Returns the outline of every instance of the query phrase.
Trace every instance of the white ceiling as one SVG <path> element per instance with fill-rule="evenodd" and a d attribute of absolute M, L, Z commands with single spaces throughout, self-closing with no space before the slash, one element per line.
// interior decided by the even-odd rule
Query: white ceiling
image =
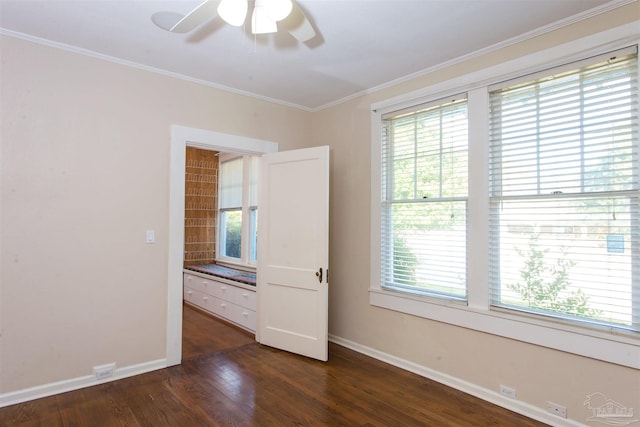
<path fill-rule="evenodd" d="M 42 39 L 59 46 L 181 76 L 207 84 L 314 111 L 369 90 L 487 48 L 525 37 L 627 3 L 625 0 L 296 0 L 316 30 L 318 36 L 306 43 L 298 43 L 288 32 L 253 37 L 248 29 L 229 26 L 219 18 L 211 20 L 187 34 L 170 33 L 155 26 L 149 17 L 157 11 L 172 11 L 186 14 L 202 0 L 0 0 L 0 33 L 31 39 Z"/>

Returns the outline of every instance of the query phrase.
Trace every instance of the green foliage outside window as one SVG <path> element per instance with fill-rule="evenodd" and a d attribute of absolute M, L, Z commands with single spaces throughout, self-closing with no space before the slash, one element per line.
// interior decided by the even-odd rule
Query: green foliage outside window
<path fill-rule="evenodd" d="M 225 222 L 226 227 L 224 231 L 225 233 L 225 240 L 224 255 L 228 257 L 237 258 L 241 258 L 241 241 L 242 219 L 242 211 L 230 211 L 226 213 Z"/>
<path fill-rule="evenodd" d="M 416 279 L 415 270 L 418 263 L 417 257 L 416 257 L 408 246 L 403 238 L 396 235 L 394 238 L 394 283 L 399 285 L 414 286 L 416 285 Z"/>
<path fill-rule="evenodd" d="M 544 261 L 549 249 L 540 249 L 538 242 L 538 235 L 532 235 L 526 252 L 519 248 L 516 248 L 517 253 L 526 260 L 520 271 L 521 281 L 506 286 L 519 295 L 528 307 L 565 314 L 593 318 L 599 315 L 600 311 L 589 307 L 588 297 L 581 289 L 570 290 L 569 270 L 576 264 L 567 257 L 567 248 L 561 248 L 562 256 L 557 258 L 555 264 L 550 265 Z"/>

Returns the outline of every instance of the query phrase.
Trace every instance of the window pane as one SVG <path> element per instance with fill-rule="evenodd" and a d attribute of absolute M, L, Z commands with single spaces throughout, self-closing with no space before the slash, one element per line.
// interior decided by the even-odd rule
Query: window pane
<path fill-rule="evenodd" d="M 467 120 L 466 103 L 457 103 L 406 116 L 389 122 L 387 139 L 391 145 L 393 164 L 393 199 L 397 200 L 467 196 Z"/>
<path fill-rule="evenodd" d="M 616 59 L 614 63 L 607 62 L 491 92 L 491 174 L 493 194 L 514 195 L 549 194 L 553 192 L 576 193 L 595 191 L 619 191 L 635 189 L 636 171 L 634 164 L 637 118 L 637 56 Z"/>
<path fill-rule="evenodd" d="M 503 305 L 544 311 L 556 314 L 580 317 L 601 323 L 612 323 L 630 327 L 633 323 L 632 301 L 633 287 L 633 276 L 638 274 L 638 251 L 636 239 L 638 223 L 638 199 L 619 197 L 606 199 L 586 198 L 574 198 L 538 200 L 534 199 L 504 200 L 500 205 L 500 224 L 496 234 L 499 238 L 500 266 L 493 279 L 501 281 L 501 286 L 494 295 L 495 302 Z"/>
<path fill-rule="evenodd" d="M 394 117 L 386 117 L 383 122 L 382 150 L 383 180 L 381 273 L 383 287 L 459 299 L 466 299 L 466 227 L 468 167 L 467 106 L 465 98 L 441 104 L 435 103 L 427 108 L 418 107 L 412 112 L 403 111 Z"/>
<path fill-rule="evenodd" d="M 640 245 L 638 229 L 640 224 L 638 164 L 638 116 L 637 53 L 611 54 L 609 58 L 592 64 L 584 62 L 576 69 L 565 68 L 560 72 L 490 93 L 490 123 L 491 235 L 490 244 L 492 304 L 551 316 L 636 330 L 640 329 Z"/>
<path fill-rule="evenodd" d="M 221 226 L 221 236 L 222 256 L 234 258 L 241 258 L 241 241 L 242 219 L 242 210 L 234 210 L 232 211 L 222 211 Z"/>
<path fill-rule="evenodd" d="M 249 212 L 251 212 L 250 241 L 250 261 L 255 262 L 257 259 L 257 247 L 258 225 L 258 213 L 257 209 L 253 209 Z"/>
<path fill-rule="evenodd" d="M 385 286 L 399 286 L 425 292 L 450 295 L 464 298 L 466 294 L 466 202 L 434 203 L 417 203 L 397 204 L 392 206 L 393 229 L 391 254 L 387 260 L 392 266 L 393 272 Z"/>

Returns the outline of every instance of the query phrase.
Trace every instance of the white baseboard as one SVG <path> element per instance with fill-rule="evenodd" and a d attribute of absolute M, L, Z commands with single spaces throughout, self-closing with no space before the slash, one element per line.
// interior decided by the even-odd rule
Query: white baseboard
<path fill-rule="evenodd" d="M 553 426 L 562 427 L 584 427 L 584 424 L 574 420 L 560 418 L 547 412 L 543 409 L 527 403 L 506 397 L 494 391 L 429 368 L 354 342 L 331 334 L 328 339 L 332 342 L 368 356 L 440 383 L 525 416 Z"/>
<path fill-rule="evenodd" d="M 573 420 L 559 418 L 547 412 L 543 409 L 524 402 L 508 398 L 496 392 L 449 375 L 354 342 L 334 335 L 329 335 L 330 341 L 360 353 L 456 389 L 520 414 L 553 426 L 562 427 L 582 427 L 586 425 Z M 57 394 L 112 381 L 160 369 L 167 367 L 166 358 L 129 366 L 116 369 L 113 377 L 98 382 L 93 375 L 89 375 L 38 386 L 4 394 L 0 394 L 0 407 L 7 406 Z"/>
<path fill-rule="evenodd" d="M 7 393 L 0 394 L 0 407 L 3 407 L 40 398 L 109 382 L 167 367 L 166 359 L 159 359 L 143 363 L 117 368 L 114 372 L 113 376 L 100 381 L 96 380 L 94 375 L 90 375 L 68 379 Z"/>

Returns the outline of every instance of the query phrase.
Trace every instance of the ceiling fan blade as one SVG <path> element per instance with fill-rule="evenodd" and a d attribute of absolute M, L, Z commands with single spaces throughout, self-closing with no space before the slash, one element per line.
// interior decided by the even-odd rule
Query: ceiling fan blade
<path fill-rule="evenodd" d="M 174 12 L 166 11 L 162 11 L 153 14 L 151 18 L 152 22 L 157 26 L 162 29 L 169 31 L 182 19 L 183 19 L 184 15 Z"/>
<path fill-rule="evenodd" d="M 180 33 L 185 33 L 190 31 L 205 22 L 218 16 L 217 11 L 219 0 L 206 0 L 185 16 L 170 29 L 171 32 Z"/>
<path fill-rule="evenodd" d="M 311 40 L 316 34 L 315 30 L 302 10 L 294 1 L 292 11 L 288 17 L 278 23 L 291 34 L 296 39 L 301 42 L 305 42 Z"/>

